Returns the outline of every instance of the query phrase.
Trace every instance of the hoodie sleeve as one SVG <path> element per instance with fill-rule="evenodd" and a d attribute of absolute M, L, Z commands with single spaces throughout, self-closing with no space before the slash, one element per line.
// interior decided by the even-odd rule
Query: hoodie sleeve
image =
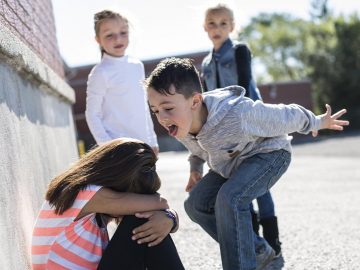
<path fill-rule="evenodd" d="M 190 172 L 197 171 L 195 172 L 203 173 L 203 166 L 206 160 L 208 160 L 206 152 L 200 147 L 197 141 L 198 140 L 194 140 L 194 136 L 189 135 L 184 138 L 178 140 L 187 148 L 187 149 L 190 153 L 188 160 L 190 164 Z"/>
<path fill-rule="evenodd" d="M 188 159 L 190 163 L 190 172 L 196 171 L 202 174 L 203 172 L 203 166 L 205 162 L 204 160 L 197 156 L 193 154 L 191 154 Z"/>
<path fill-rule="evenodd" d="M 295 132 L 305 134 L 320 129 L 321 120 L 319 116 L 315 116 L 312 112 L 299 105 L 295 104 L 286 105 L 282 104 L 268 104 L 259 101 L 255 102 L 249 102 L 246 104 L 247 108 L 237 113 L 242 116 L 240 117 L 241 125 L 246 133 L 261 137 L 273 137 Z"/>

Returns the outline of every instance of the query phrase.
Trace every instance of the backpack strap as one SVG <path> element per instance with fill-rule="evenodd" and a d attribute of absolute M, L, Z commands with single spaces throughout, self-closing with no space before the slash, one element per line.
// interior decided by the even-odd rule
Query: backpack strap
<path fill-rule="evenodd" d="M 201 75 L 200 81 L 203 88 L 203 92 L 208 92 L 208 88 L 206 84 L 205 78 L 202 76 Z"/>
<path fill-rule="evenodd" d="M 208 88 L 206 82 L 204 72 L 204 67 L 209 65 L 209 64 L 211 60 L 211 55 L 212 55 L 210 52 L 209 54 L 205 56 L 202 62 L 201 67 L 200 79 L 202 87 L 203 87 L 203 92 L 208 92 Z"/>
<path fill-rule="evenodd" d="M 251 53 L 247 45 L 243 44 L 237 44 L 234 46 L 235 50 L 235 57 L 237 68 L 238 81 L 238 85 L 243 87 L 247 90 L 245 96 L 249 97 L 249 88 L 252 75 L 251 64 Z"/>

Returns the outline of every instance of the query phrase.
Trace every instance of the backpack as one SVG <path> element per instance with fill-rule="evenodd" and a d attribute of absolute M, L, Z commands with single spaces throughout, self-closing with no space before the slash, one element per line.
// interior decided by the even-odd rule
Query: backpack
<path fill-rule="evenodd" d="M 238 81 L 238 85 L 243 87 L 247 90 L 245 96 L 249 97 L 249 90 L 251 79 L 252 74 L 251 67 L 251 53 L 247 45 L 243 44 L 239 43 L 241 44 L 237 44 L 234 46 L 235 52 L 235 57 L 237 68 Z"/>
<path fill-rule="evenodd" d="M 246 90 L 245 96 L 249 98 L 249 90 L 252 77 L 251 62 L 251 53 L 249 49 L 246 44 L 240 43 L 234 45 L 235 55 L 235 61 L 237 66 L 238 84 L 240 86 L 244 87 Z M 208 91 L 206 84 L 203 78 L 201 80 L 203 86 L 204 92 Z"/>

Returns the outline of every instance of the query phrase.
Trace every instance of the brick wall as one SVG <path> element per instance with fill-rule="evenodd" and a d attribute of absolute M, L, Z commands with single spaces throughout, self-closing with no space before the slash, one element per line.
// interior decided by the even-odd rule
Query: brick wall
<path fill-rule="evenodd" d="M 287 104 L 295 103 L 301 105 L 309 110 L 313 110 L 312 95 L 311 82 L 306 80 L 302 81 L 298 81 L 278 82 L 260 85 L 258 85 L 264 102 L 267 103 L 276 104 L 280 103 Z"/>
<path fill-rule="evenodd" d="M 0 0 L 0 23 L 1 27 L 5 26 L 7 28 L 24 42 L 37 56 L 54 70 L 60 77 L 64 78 L 64 73 L 62 61 L 58 48 L 56 36 L 56 32 L 51 0 Z"/>

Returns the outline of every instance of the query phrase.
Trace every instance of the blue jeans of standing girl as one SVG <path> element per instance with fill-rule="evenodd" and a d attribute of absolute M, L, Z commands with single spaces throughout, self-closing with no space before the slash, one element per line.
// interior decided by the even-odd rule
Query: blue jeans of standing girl
<path fill-rule="evenodd" d="M 266 193 L 256 199 L 258 207 L 259 217 L 260 219 L 264 219 L 275 216 L 274 205 L 271 193 L 270 192 L 266 192 Z M 255 212 L 255 209 L 253 208 L 253 204 L 251 204 L 250 207 L 251 212 Z"/>
<path fill-rule="evenodd" d="M 273 151 L 275 152 L 257 154 L 245 160 L 241 164 L 234 172 L 228 180 L 213 171 L 209 171 L 195 187 L 193 188 L 184 204 L 186 212 L 193 221 L 197 223 L 215 240 L 220 244 L 221 257 L 224 270 L 252 270 L 256 268 L 256 257 L 255 250 L 264 245 L 264 239 L 255 235 L 253 231 L 249 204 L 252 200 L 266 193 L 278 180 L 287 169 L 290 163 L 291 158 L 291 154 L 284 150 Z"/>

